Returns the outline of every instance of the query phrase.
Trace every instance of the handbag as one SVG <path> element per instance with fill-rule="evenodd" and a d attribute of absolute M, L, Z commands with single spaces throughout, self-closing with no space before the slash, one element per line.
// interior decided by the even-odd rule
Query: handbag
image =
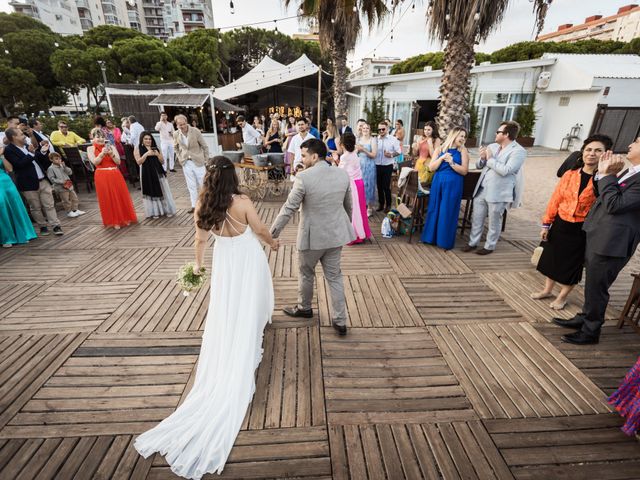
<path fill-rule="evenodd" d="M 531 262 L 533 266 L 537 267 L 539 261 L 544 249 L 544 247 L 541 242 L 539 246 L 534 249 L 531 259 Z"/>

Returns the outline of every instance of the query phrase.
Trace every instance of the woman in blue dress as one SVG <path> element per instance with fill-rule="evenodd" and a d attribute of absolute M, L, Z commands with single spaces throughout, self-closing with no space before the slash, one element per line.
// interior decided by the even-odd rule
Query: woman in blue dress
<path fill-rule="evenodd" d="M 15 244 L 21 244 L 26 243 L 37 236 L 20 195 L 12 180 L 4 168 L 11 168 L 11 166 L 2 156 L 4 148 L 0 145 L 0 243 L 3 247 L 8 248 Z"/>
<path fill-rule="evenodd" d="M 425 226 L 421 238 L 422 242 L 436 245 L 446 250 L 450 250 L 454 247 L 463 187 L 463 177 L 468 172 L 469 156 L 467 149 L 465 148 L 466 132 L 463 128 L 456 127 L 450 131 L 440 150 L 435 152 L 428 168 L 435 173 L 431 187 Z"/>
<path fill-rule="evenodd" d="M 361 173 L 364 184 L 365 195 L 367 206 L 367 215 L 372 216 L 373 207 L 377 201 L 376 188 L 376 172 L 375 159 L 377 155 L 377 142 L 371 136 L 371 130 L 369 124 L 363 123 L 361 129 L 363 134 L 357 140 L 356 151 L 360 160 Z"/>

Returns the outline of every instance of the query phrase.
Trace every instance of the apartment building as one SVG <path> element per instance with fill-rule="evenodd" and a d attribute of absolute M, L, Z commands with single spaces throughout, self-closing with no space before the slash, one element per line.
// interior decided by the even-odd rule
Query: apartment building
<path fill-rule="evenodd" d="M 619 8 L 616 14 L 605 17 L 601 15 L 594 15 L 587 17 L 583 23 L 575 25 L 573 24 L 564 24 L 559 26 L 557 31 L 550 33 L 538 36 L 536 40 L 546 42 L 550 41 L 557 42 L 575 42 L 581 40 L 595 39 L 600 40 L 611 40 L 628 42 L 636 38 L 640 37 L 640 7 L 636 4 L 630 4 Z"/>

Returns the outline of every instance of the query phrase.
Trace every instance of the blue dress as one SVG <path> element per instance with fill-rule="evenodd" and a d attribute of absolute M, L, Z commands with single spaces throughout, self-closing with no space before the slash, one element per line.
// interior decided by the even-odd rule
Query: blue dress
<path fill-rule="evenodd" d="M 425 226 L 421 238 L 422 242 L 436 245 L 446 250 L 452 249 L 454 246 L 463 189 L 463 176 L 455 172 L 448 163 L 442 162 L 434 175 L 431 187 Z M 461 152 L 455 148 L 447 151 L 452 155 L 454 163 L 461 165 L 462 161 Z"/>
<path fill-rule="evenodd" d="M 20 195 L 10 176 L 5 171 L 1 161 L 0 162 L 0 244 L 19 244 L 26 243 L 37 236 Z"/>
<path fill-rule="evenodd" d="M 371 205 L 377 203 L 376 186 L 376 168 L 374 159 L 367 156 L 364 152 L 360 152 L 358 155 L 360 159 L 360 164 L 365 193 L 366 201 L 367 205 Z M 369 152 L 373 151 L 371 143 L 366 144 L 358 143 Z"/>

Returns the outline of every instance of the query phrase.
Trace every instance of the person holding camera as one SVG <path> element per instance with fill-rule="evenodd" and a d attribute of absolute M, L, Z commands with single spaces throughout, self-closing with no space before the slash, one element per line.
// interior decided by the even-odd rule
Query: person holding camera
<path fill-rule="evenodd" d="M 145 215 L 152 218 L 157 219 L 162 216 L 172 217 L 176 212 L 176 208 L 163 165 L 164 161 L 162 152 L 158 150 L 157 145 L 150 131 L 144 131 L 140 136 L 140 142 L 134 151 L 135 159 L 141 170 L 141 185 Z"/>
<path fill-rule="evenodd" d="M 94 179 L 97 198 L 104 226 L 119 229 L 123 226 L 138 222 L 133 204 L 123 176 L 118 167 L 120 163 L 120 157 L 115 147 L 106 141 L 104 134 L 100 128 L 94 128 L 91 132 L 92 144 L 87 150 L 88 158 L 96 167 Z"/>

